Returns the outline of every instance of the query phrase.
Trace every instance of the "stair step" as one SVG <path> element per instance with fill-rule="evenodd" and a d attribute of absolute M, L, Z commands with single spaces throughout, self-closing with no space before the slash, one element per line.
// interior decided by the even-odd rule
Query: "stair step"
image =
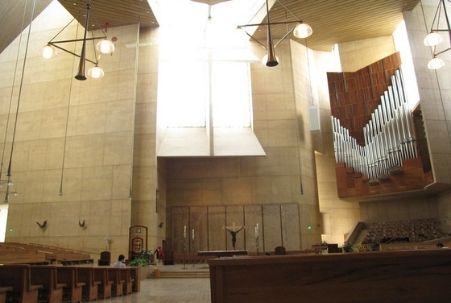
<path fill-rule="evenodd" d="M 209 272 L 203 272 L 183 271 L 166 271 L 168 272 L 163 271 L 161 272 L 160 273 L 160 278 L 208 278 L 209 276 Z"/>

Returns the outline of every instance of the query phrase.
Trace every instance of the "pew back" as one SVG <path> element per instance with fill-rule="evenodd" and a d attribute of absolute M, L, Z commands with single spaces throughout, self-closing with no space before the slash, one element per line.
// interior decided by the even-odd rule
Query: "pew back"
<path fill-rule="evenodd" d="M 450 249 L 433 250 L 339 254 L 318 255 L 241 257 L 215 259 L 209 260 L 212 303 L 264 303 L 343 302 L 357 302 L 361 303 L 378 302 L 447 302 L 451 296 L 451 289 L 448 284 L 451 279 L 451 248 Z"/>

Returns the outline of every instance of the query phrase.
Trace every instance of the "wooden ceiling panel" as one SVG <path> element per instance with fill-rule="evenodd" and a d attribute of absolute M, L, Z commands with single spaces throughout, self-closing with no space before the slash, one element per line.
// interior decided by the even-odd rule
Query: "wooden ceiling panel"
<path fill-rule="evenodd" d="M 309 47 L 319 50 L 330 50 L 335 43 L 339 43 L 364 39 L 381 36 L 390 35 L 402 19 L 402 11 L 411 10 L 420 0 L 373 0 L 369 1 L 357 0 L 277 0 L 270 10 L 271 23 L 290 20 L 302 20 L 312 26 L 314 33 L 308 40 Z M 117 26 L 140 23 L 144 26 L 158 26 L 157 20 L 149 5 L 147 0 L 90 0 L 92 5 L 90 29 L 102 27 L 107 23 L 111 26 Z M 22 18 L 24 0 L 1 1 L 0 10 L 0 26 L 3 30 L 0 34 L 0 51 L 21 32 L 19 24 Z M 86 0 L 58 0 L 80 23 L 84 25 Z M 272 33 L 275 38 L 283 36 L 289 29 L 286 25 L 272 25 Z M 264 43 L 266 36 L 266 27 L 259 27 L 253 36 Z M 216 3 L 225 0 L 198 0 L 196 1 Z M 37 2 L 47 4 L 50 0 L 42 0 Z"/>
<path fill-rule="evenodd" d="M 330 50 L 335 43 L 352 41 L 388 35 L 392 34 L 396 27 L 402 21 L 402 12 L 413 9 L 420 0 L 374 0 L 370 1 L 354 0 L 277 0 L 270 10 L 270 14 L 271 22 L 278 22 L 290 20 L 302 20 L 310 25 L 315 33 L 308 39 L 309 47 L 320 50 Z M 273 37 L 279 38 L 286 34 L 289 29 L 286 25 L 275 25 L 271 27 Z M 253 37 L 262 40 L 266 39 L 266 27 L 259 27 Z"/>
<path fill-rule="evenodd" d="M 120 26 L 139 23 L 143 26 L 157 26 L 158 24 L 156 19 L 147 1 L 148 0 L 91 0 L 90 23 L 90 29 L 94 29 L 104 27 L 107 22 L 109 27 Z M 84 24 L 86 11 L 86 0 L 57 0 L 82 24 Z"/>

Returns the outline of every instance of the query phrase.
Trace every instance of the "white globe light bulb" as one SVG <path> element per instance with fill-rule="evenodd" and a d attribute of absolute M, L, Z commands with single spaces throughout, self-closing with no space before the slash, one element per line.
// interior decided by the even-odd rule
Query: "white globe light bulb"
<path fill-rule="evenodd" d="M 441 43 L 443 40 L 440 34 L 436 33 L 437 32 L 433 32 L 429 34 L 424 38 L 424 42 L 423 40 L 425 46 L 435 46 Z"/>
<path fill-rule="evenodd" d="M 54 48 L 49 45 L 47 45 L 42 48 L 42 57 L 46 59 L 51 59 L 53 57 L 54 53 Z"/>
<path fill-rule="evenodd" d="M 308 24 L 304 23 L 300 23 L 295 27 L 293 31 L 293 35 L 297 38 L 303 39 L 308 37 L 311 36 L 313 32 L 312 28 Z"/>
<path fill-rule="evenodd" d="M 102 68 L 97 66 L 96 66 L 94 67 L 93 67 L 88 70 L 88 74 L 91 78 L 96 79 L 102 78 L 104 76 L 104 72 Z"/>
<path fill-rule="evenodd" d="M 115 50 L 115 46 L 113 42 L 111 40 L 103 39 L 96 44 L 96 47 L 99 52 L 103 54 L 110 54 L 114 52 Z"/>
<path fill-rule="evenodd" d="M 436 57 L 432 59 L 428 62 L 428 68 L 431 69 L 435 70 L 439 69 L 445 65 L 445 62 L 440 58 Z"/>

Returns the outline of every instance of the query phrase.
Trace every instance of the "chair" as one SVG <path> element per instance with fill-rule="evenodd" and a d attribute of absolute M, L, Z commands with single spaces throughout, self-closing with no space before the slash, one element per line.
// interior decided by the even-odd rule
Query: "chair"
<path fill-rule="evenodd" d="M 277 255 L 286 255 L 286 250 L 284 246 L 279 246 L 275 247 L 275 249 L 274 254 Z"/>
<path fill-rule="evenodd" d="M 111 253 L 108 251 L 102 251 L 100 254 L 100 259 L 98 261 L 98 266 L 110 266 L 111 260 Z"/>

